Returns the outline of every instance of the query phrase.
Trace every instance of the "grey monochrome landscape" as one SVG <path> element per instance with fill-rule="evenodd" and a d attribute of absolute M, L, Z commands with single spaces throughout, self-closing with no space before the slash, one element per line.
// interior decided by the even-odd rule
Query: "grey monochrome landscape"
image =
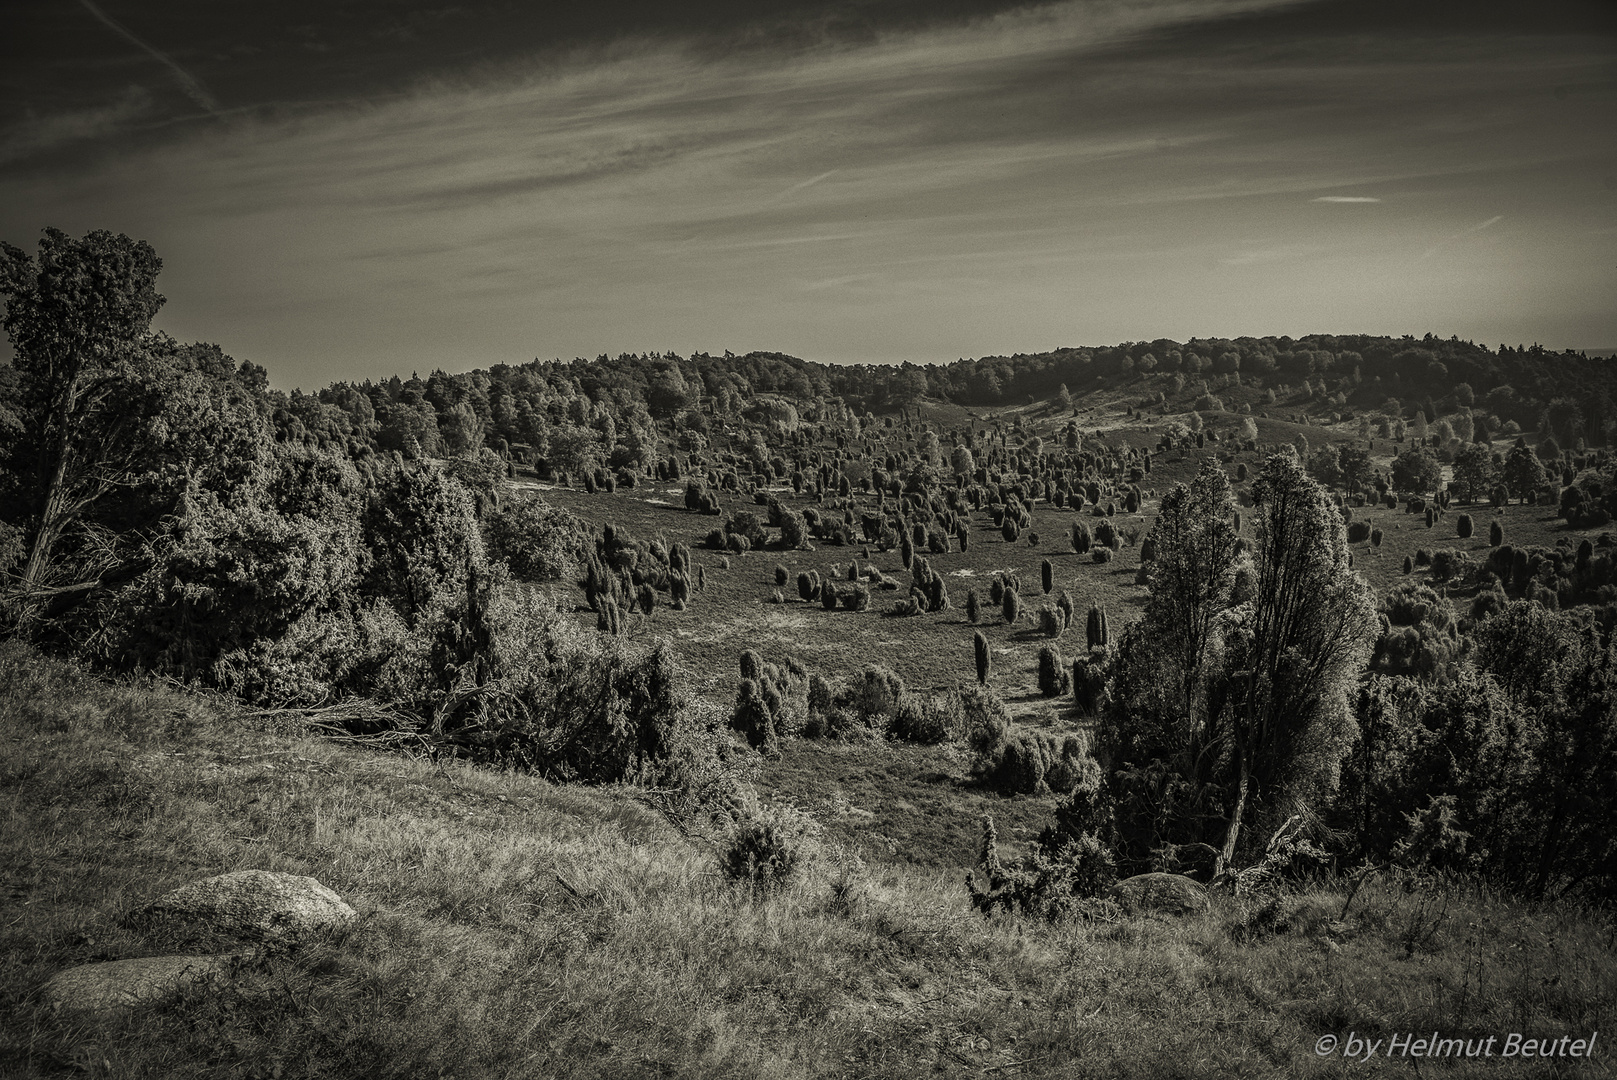
<path fill-rule="evenodd" d="M 1608 1076 L 1617 992 L 1617 257 L 1617 8 L 1572 0 L 1535 5 L 1249 0 L 785 0 L 756 4 L 442 5 L 19 0 L 0 49 L 0 1075 L 206 1077 Z"/>

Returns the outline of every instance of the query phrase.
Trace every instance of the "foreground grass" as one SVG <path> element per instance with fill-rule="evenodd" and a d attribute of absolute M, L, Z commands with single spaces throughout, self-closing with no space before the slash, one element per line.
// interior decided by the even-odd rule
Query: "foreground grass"
<path fill-rule="evenodd" d="M 1321 1033 L 1581 1036 L 1613 1026 L 1617 960 L 1610 926 L 1578 910 L 1528 907 L 1471 887 L 1411 893 L 1374 881 L 1340 921 L 1343 891 L 1330 883 L 1284 902 L 1285 932 L 1255 932 L 1257 902 L 1225 899 L 1206 917 L 1051 926 L 971 915 L 956 872 L 874 860 L 838 899 L 832 859 L 781 895 L 759 901 L 718 878 L 710 849 L 685 841 L 625 792 L 555 787 L 534 778 L 409 761 L 245 723 L 219 707 L 157 687 L 107 685 L 13 645 L 0 646 L 0 911 L 0 1075 L 159 1077 L 635 1077 L 1319 1075 L 1370 1070 L 1313 1054 Z M 36 991 L 53 972 L 75 964 L 219 945 L 144 937 L 118 924 L 134 904 L 199 876 L 252 867 L 311 874 L 341 893 L 362 915 L 347 935 L 261 961 L 234 987 L 191 994 L 123 1018 L 72 1020 L 46 1011 Z M 1488 1076 L 1543 1075 L 1540 1064 L 1493 1059 Z M 1606 1056 L 1561 1068 L 1558 1075 L 1609 1075 Z M 1461 1071 L 1432 1060 L 1421 1071 Z"/>

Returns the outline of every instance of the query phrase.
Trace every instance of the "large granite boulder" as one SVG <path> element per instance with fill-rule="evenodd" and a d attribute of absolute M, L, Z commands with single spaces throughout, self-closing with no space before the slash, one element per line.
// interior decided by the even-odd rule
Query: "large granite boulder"
<path fill-rule="evenodd" d="M 1165 873 L 1148 873 L 1131 877 L 1118 882 L 1110 890 L 1109 897 L 1130 914 L 1153 912 L 1180 915 L 1199 913 L 1208 910 L 1209 901 L 1204 887 L 1186 875 Z"/>
<path fill-rule="evenodd" d="M 60 1011 L 71 1013 L 101 1013 L 120 1010 L 154 1002 L 185 988 L 227 977 L 240 961 L 251 953 L 233 953 L 219 956 L 159 956 L 88 964 L 58 972 L 41 988 L 44 999 Z"/>
<path fill-rule="evenodd" d="M 200 929 L 249 939 L 288 942 L 345 927 L 357 913 L 335 893 L 311 877 L 259 870 L 245 870 L 215 876 L 180 887 L 131 914 L 131 922 L 153 929 Z"/>

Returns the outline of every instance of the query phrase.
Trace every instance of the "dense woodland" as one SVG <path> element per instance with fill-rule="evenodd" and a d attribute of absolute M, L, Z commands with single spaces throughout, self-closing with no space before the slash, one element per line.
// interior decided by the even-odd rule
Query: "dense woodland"
<path fill-rule="evenodd" d="M 607 357 L 278 392 L 258 366 L 151 331 L 160 261 L 148 245 L 99 231 L 77 239 L 51 230 L 33 254 L 5 245 L 0 272 L 14 361 L 0 370 L 0 540 L 4 633 L 108 671 L 156 674 L 266 707 L 324 710 L 356 734 L 409 730 L 442 751 L 571 780 L 637 783 L 682 794 L 684 813 L 740 813 L 758 761 L 799 739 L 881 739 L 965 746 L 984 789 L 1060 796 L 1053 822 L 1030 852 L 1002 856 L 989 825 L 972 894 L 979 907 L 1060 916 L 1084 911 L 1117 875 L 1162 868 L 1249 885 L 1336 864 L 1475 874 L 1533 896 L 1617 896 L 1617 710 L 1611 637 L 1617 618 L 1617 553 L 1604 529 L 1617 509 L 1612 362 L 1451 340 L 1357 336 L 1144 342 L 916 367 L 824 366 L 777 354 Z M 1039 687 L 1073 718 L 1054 729 L 1017 722 L 989 684 L 990 652 L 979 631 L 975 671 L 945 672 L 941 691 L 913 689 L 880 662 L 855 671 L 811 671 L 796 658 L 743 654 L 733 700 L 699 701 L 682 686 L 672 645 L 643 630 L 660 609 L 700 618 L 710 561 L 839 548 L 848 576 L 777 570 L 775 599 L 899 620 L 962 609 L 967 620 L 1039 627 Z M 1035 508 L 1069 514 L 1061 535 L 1041 541 L 1099 564 L 1139 553 L 1140 617 L 1076 603 L 1052 583 L 1002 574 L 963 594 L 933 564 L 983 541 L 1028 546 Z M 1354 551 L 1383 545 L 1364 508 L 1395 508 L 1466 536 L 1490 534 L 1487 558 L 1422 548 L 1403 568 L 1410 581 L 1377 595 L 1353 568 Z M 683 538 L 632 534 L 513 490 L 517 478 L 605 497 L 656 484 L 683 488 Z M 790 873 L 794 820 L 752 805 L 731 850 L 736 875 Z M 1514 547 L 1494 511 L 1527 504 L 1559 515 L 1559 540 Z M 1081 409 L 1094 401 L 1122 402 L 1121 419 L 1105 424 Z M 874 568 L 871 553 L 899 552 L 904 577 Z M 1177 483 L 1158 482 L 1175 462 L 1195 464 Z"/>

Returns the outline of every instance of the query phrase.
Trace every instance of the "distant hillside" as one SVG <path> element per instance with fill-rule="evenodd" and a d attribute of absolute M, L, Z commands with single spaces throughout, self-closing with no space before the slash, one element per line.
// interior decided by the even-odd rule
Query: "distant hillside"
<path fill-rule="evenodd" d="M 1433 422 L 1462 410 L 1474 418 L 1479 435 L 1545 429 L 1563 446 L 1607 444 L 1617 426 L 1617 367 L 1607 354 L 1551 353 L 1536 346 L 1492 349 L 1456 338 L 1311 335 L 1303 338 L 1170 339 L 961 360 L 947 365 L 825 365 L 778 353 L 707 355 L 648 354 L 498 366 L 464 373 L 333 384 L 315 393 L 267 391 L 280 439 L 407 453 L 414 443 L 426 456 L 455 456 L 484 445 L 554 458 L 557 466 L 576 473 L 581 465 L 578 429 L 597 428 L 604 456 L 632 457 L 657 425 L 706 439 L 765 395 L 774 400 L 775 424 L 784 430 L 800 422 L 836 424 L 849 415 L 905 413 L 927 403 L 993 410 L 1045 403 L 1123 399 L 1140 409 L 1282 413 L 1286 419 L 1333 422 L 1366 415 Z M 599 432 L 602 411 L 614 415 L 615 431 Z"/>

